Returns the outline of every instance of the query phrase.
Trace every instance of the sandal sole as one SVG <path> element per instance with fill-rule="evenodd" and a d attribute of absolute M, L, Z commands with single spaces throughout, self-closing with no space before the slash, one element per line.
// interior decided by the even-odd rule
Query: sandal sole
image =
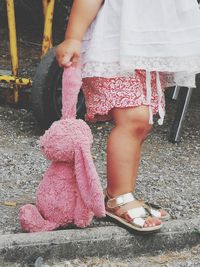
<path fill-rule="evenodd" d="M 140 233 L 153 233 L 159 231 L 162 227 L 162 222 L 160 225 L 152 227 L 144 228 L 140 228 L 129 223 L 122 218 L 119 217 L 113 214 L 106 211 L 106 215 L 111 218 L 123 225 L 129 228 L 130 229 L 134 230 Z"/>

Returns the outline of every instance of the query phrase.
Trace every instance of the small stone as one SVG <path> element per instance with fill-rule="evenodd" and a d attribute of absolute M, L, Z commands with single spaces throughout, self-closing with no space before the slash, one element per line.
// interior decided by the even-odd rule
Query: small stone
<path fill-rule="evenodd" d="M 35 262 L 34 267 L 43 267 L 43 265 L 44 261 L 42 257 L 38 257 Z"/>

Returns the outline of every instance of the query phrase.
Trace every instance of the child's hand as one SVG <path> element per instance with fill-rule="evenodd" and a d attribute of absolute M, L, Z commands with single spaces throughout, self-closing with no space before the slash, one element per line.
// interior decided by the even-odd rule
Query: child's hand
<path fill-rule="evenodd" d="M 72 65 L 77 65 L 75 64 L 79 61 L 81 48 L 81 41 L 74 39 L 66 39 L 56 47 L 56 58 L 60 67 L 69 67 Z"/>

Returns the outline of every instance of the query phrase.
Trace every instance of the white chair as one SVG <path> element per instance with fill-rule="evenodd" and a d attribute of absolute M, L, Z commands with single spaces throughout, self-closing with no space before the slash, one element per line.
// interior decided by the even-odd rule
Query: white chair
<path fill-rule="evenodd" d="M 194 88 L 181 88 L 181 91 L 179 86 L 176 86 L 173 94 L 172 99 L 177 100 L 177 107 L 174 120 L 171 127 L 170 132 L 169 140 L 174 143 L 176 142 L 180 142 L 181 140 L 181 136 L 183 128 L 183 124 L 188 108 L 191 99 L 192 93 Z M 199 4 L 200 7 L 200 0 L 197 0 Z"/>
<path fill-rule="evenodd" d="M 183 123 L 185 119 L 189 104 L 191 99 L 192 93 L 194 88 L 188 88 L 184 87 L 180 88 L 179 86 L 176 86 L 172 97 L 173 100 L 177 100 L 177 106 L 175 115 L 174 120 L 171 127 L 170 132 L 169 140 L 174 143 L 182 141 L 181 140 L 181 136 L 183 128 Z"/>

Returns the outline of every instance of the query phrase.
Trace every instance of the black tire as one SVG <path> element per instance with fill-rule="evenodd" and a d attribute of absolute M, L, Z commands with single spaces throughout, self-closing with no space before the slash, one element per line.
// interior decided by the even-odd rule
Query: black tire
<path fill-rule="evenodd" d="M 55 56 L 55 48 L 51 48 L 48 52 L 42 59 L 36 70 L 35 76 L 33 81 L 33 85 L 31 95 L 32 105 L 32 109 L 35 116 L 40 125 L 43 129 L 47 129 L 55 120 L 59 120 L 61 116 L 62 102 L 62 77 L 63 69 L 58 66 Z M 77 118 L 83 119 L 86 111 L 84 97 L 81 90 L 78 97 L 77 110 Z"/>

